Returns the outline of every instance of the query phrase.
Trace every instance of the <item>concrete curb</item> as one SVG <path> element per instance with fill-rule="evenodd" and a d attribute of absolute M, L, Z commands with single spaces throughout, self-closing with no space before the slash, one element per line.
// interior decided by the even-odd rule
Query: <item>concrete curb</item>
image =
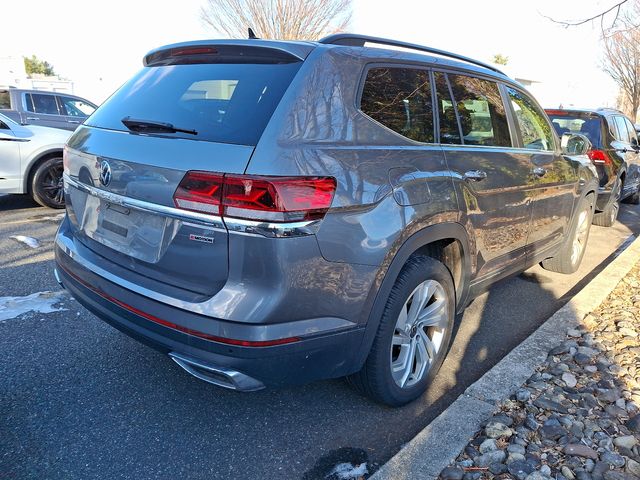
<path fill-rule="evenodd" d="M 535 368 L 545 360 L 549 350 L 558 344 L 568 329 L 580 324 L 586 315 L 596 309 L 633 267 L 640 257 L 640 237 L 632 243 L 585 287 L 526 339 L 476 382 L 467 388 L 465 392 L 374 474 L 370 480 L 436 479 L 444 467 L 451 464 L 481 427 L 481 423 L 493 414 L 498 404 L 513 394 L 534 372 Z"/>

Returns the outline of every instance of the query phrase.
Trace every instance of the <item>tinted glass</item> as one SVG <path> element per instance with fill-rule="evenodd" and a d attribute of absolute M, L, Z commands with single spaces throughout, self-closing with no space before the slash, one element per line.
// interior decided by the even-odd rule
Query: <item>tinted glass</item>
<path fill-rule="evenodd" d="M 9 92 L 7 91 L 0 91 L 0 109 L 10 109 L 11 107 Z"/>
<path fill-rule="evenodd" d="M 636 145 L 638 141 L 637 134 L 635 127 L 628 118 L 624 117 L 625 122 L 628 130 L 631 142 L 632 143 L 636 143 Z"/>
<path fill-rule="evenodd" d="M 170 123 L 177 128 L 197 131 L 196 136 L 181 132 L 161 135 L 227 143 L 255 145 L 284 93 L 300 66 L 298 62 L 278 64 L 256 64 L 228 63 L 157 66 L 144 68 L 113 95 L 90 118 L 86 124 L 117 130 L 127 131 L 121 120 L 129 116 L 134 119 Z"/>
<path fill-rule="evenodd" d="M 519 128 L 524 148 L 539 150 L 553 150 L 555 146 L 551 126 L 542 112 L 533 100 L 523 93 L 507 86 L 507 90 L 515 115 L 517 124 Z"/>
<path fill-rule="evenodd" d="M 372 118 L 394 131 L 406 137 L 419 142 L 432 143 L 434 139 L 434 129 L 429 71 L 405 68 L 373 68 L 368 71 L 363 89 L 360 106 L 361 110 Z"/>
<path fill-rule="evenodd" d="M 504 107 L 497 84 L 493 82 L 463 75 L 450 75 L 449 78 L 457 108 L 464 144 L 469 145 L 498 146 L 508 147 L 512 145 Z"/>
<path fill-rule="evenodd" d="M 9 128 L 1 119 L 0 122 L 0 129 L 9 129 Z"/>
<path fill-rule="evenodd" d="M 600 145 L 601 129 L 601 121 L 599 117 L 583 117 L 575 115 L 550 115 L 550 119 L 552 120 L 552 124 L 560 138 L 564 133 L 575 134 L 581 134 L 586 136 L 594 146 Z"/>
<path fill-rule="evenodd" d="M 624 117 L 620 116 L 615 116 L 615 122 L 617 126 L 617 129 L 619 133 L 619 138 L 618 138 L 621 142 L 630 143 L 631 139 L 630 135 L 628 131 Z"/>
<path fill-rule="evenodd" d="M 32 93 L 34 94 L 25 94 L 27 110 L 35 113 L 59 115 L 56 99 L 54 95 L 38 94 Z"/>
<path fill-rule="evenodd" d="M 69 97 L 60 96 L 59 98 L 65 110 L 66 115 L 77 117 L 86 117 L 90 115 L 95 111 L 96 107 L 86 102 L 76 99 Z"/>
<path fill-rule="evenodd" d="M 440 143 L 445 144 L 462 144 L 460 132 L 453 101 L 450 92 L 449 86 L 446 75 L 439 72 L 434 72 L 437 98 L 437 104 L 439 119 L 440 139 Z"/>

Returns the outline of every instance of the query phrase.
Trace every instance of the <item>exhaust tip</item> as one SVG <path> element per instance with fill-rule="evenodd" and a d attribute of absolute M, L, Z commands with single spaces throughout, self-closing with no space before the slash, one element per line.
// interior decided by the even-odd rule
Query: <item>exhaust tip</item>
<path fill-rule="evenodd" d="M 169 352 L 170 358 L 191 375 L 206 382 L 228 389 L 246 392 L 260 390 L 265 388 L 263 383 L 243 373 L 224 367 L 215 366 L 175 352 Z"/>

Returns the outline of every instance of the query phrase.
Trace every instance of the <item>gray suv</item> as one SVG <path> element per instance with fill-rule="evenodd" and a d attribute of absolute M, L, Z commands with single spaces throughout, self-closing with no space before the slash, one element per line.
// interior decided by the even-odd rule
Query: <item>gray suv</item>
<path fill-rule="evenodd" d="M 377 401 L 391 405 L 405 404 L 423 394 L 447 353 L 456 314 L 493 282 L 539 263 L 551 271 L 575 272 L 585 250 L 598 184 L 593 166 L 583 154 L 590 146 L 584 136 L 565 136 L 561 143 L 543 110 L 520 85 L 488 65 L 464 57 L 412 44 L 342 33 L 316 42 L 229 40 L 191 42 L 162 47 L 144 56 L 144 68 L 109 99 L 72 135 L 65 152 L 64 182 L 67 215 L 58 232 L 55 249 L 57 278 L 83 306 L 120 330 L 170 355 L 187 373 L 225 388 L 245 391 L 346 376 L 354 386 Z M 404 51 L 369 47 L 373 44 L 404 47 Z"/>
<path fill-rule="evenodd" d="M 0 88 L 0 113 L 23 125 L 28 124 L 50 127 L 74 131 L 89 116 L 96 110 L 96 105 L 80 97 L 68 94 L 36 90 L 29 90 L 13 88 Z"/>

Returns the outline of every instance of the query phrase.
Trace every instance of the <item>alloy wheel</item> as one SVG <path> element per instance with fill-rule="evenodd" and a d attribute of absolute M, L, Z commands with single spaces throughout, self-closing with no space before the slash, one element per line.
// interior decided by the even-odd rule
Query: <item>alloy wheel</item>
<path fill-rule="evenodd" d="M 59 205 L 63 203 L 64 199 L 63 176 L 63 165 L 61 164 L 55 164 L 48 168 L 44 174 L 40 186 L 41 193 L 53 203 Z"/>
<path fill-rule="evenodd" d="M 420 382 L 428 373 L 443 347 L 448 319 L 449 300 L 445 290 L 441 284 L 434 280 L 426 280 L 416 287 L 405 302 L 397 319 L 392 339 L 390 356 L 392 377 L 397 385 L 401 388 L 408 388 Z"/>

